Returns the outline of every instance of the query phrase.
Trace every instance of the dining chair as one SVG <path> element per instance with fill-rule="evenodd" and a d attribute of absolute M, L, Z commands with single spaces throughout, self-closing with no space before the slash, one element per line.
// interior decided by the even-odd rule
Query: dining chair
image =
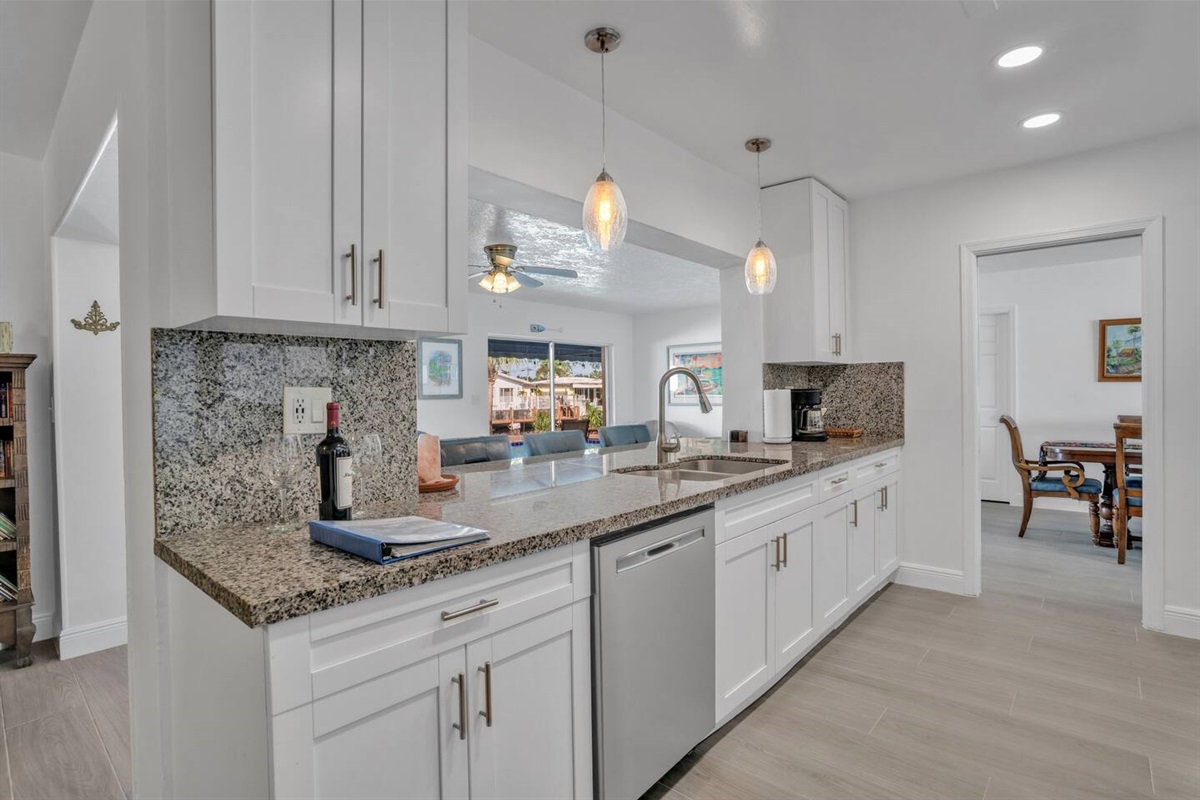
<path fill-rule="evenodd" d="M 502 434 L 497 435 L 470 437 L 440 440 L 442 466 L 453 466 L 511 459 L 509 436 Z"/>
<path fill-rule="evenodd" d="M 599 432 L 602 446 L 609 447 L 654 442 L 653 437 L 648 426 L 644 424 L 626 424 L 600 427 Z"/>
<path fill-rule="evenodd" d="M 1054 461 L 1043 463 L 1026 459 L 1018 426 L 1012 417 L 1003 414 L 999 420 L 1007 428 L 1010 438 L 1013 464 L 1020 477 L 1023 491 L 1024 505 L 1019 537 L 1024 537 L 1031 514 L 1034 499 L 1040 497 L 1067 497 L 1078 500 L 1086 500 L 1089 504 L 1091 530 L 1094 537 L 1099 534 L 1099 500 L 1103 485 L 1099 480 L 1087 478 L 1082 464 L 1078 462 Z M 1049 472 L 1063 472 L 1062 476 L 1050 477 Z"/>
<path fill-rule="evenodd" d="M 524 435 L 524 440 L 531 456 L 536 456 L 586 450 L 587 444 L 584 432 L 577 430 L 569 430 Z"/>
<path fill-rule="evenodd" d="M 1117 421 L 1114 425 L 1116 441 L 1116 484 L 1113 494 L 1114 531 L 1117 541 L 1117 564 L 1125 564 L 1129 535 L 1129 521 L 1131 517 L 1142 517 L 1142 475 L 1131 472 L 1126 462 L 1125 452 L 1126 442 L 1130 440 L 1142 440 L 1142 426 L 1139 418 L 1138 422 Z"/>

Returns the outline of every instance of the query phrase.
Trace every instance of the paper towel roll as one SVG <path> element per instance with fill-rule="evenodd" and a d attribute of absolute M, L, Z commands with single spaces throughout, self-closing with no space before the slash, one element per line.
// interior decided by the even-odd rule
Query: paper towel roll
<path fill-rule="evenodd" d="M 791 391 L 787 389 L 780 390 L 764 390 L 764 442 L 774 444 L 790 443 L 792 439 Z"/>

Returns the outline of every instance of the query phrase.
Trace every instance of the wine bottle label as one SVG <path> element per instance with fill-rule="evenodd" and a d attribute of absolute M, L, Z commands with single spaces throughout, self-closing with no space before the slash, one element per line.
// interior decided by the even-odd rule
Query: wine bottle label
<path fill-rule="evenodd" d="M 338 457 L 336 465 L 337 483 L 334 504 L 337 509 L 342 510 L 352 507 L 352 457 Z"/>

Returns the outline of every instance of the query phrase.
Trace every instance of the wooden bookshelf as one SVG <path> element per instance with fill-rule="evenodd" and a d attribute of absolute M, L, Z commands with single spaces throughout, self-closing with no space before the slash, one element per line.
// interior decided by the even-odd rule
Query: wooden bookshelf
<path fill-rule="evenodd" d="M 16 651 L 15 668 L 26 667 L 32 662 L 31 650 L 35 629 L 32 619 L 33 594 L 30 581 L 29 512 L 26 413 L 26 371 L 35 359 L 35 355 L 0 354 L 0 388 L 5 389 L 7 413 L 0 418 L 0 446 L 5 448 L 5 470 L 0 476 L 0 511 L 16 524 L 16 540 L 0 540 L 0 573 L 17 587 L 17 599 L 5 601 L 0 597 L 0 641 L 13 645 Z"/>

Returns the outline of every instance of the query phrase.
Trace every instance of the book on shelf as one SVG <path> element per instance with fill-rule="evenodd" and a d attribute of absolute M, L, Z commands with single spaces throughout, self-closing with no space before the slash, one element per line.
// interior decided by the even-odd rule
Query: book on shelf
<path fill-rule="evenodd" d="M 9 393 L 7 384 L 0 384 L 0 418 L 7 418 L 9 415 Z"/>
<path fill-rule="evenodd" d="M 8 479 L 14 477 L 13 443 L 10 438 L 5 440 L 0 440 L 0 479 Z"/>
<path fill-rule="evenodd" d="M 17 599 L 18 595 L 18 589 L 15 584 L 2 574 L 0 574 L 0 599 L 13 601 Z"/>
<path fill-rule="evenodd" d="M 5 539 L 10 540 L 16 538 L 17 531 L 15 523 L 4 513 L 0 511 L 0 539 Z"/>

